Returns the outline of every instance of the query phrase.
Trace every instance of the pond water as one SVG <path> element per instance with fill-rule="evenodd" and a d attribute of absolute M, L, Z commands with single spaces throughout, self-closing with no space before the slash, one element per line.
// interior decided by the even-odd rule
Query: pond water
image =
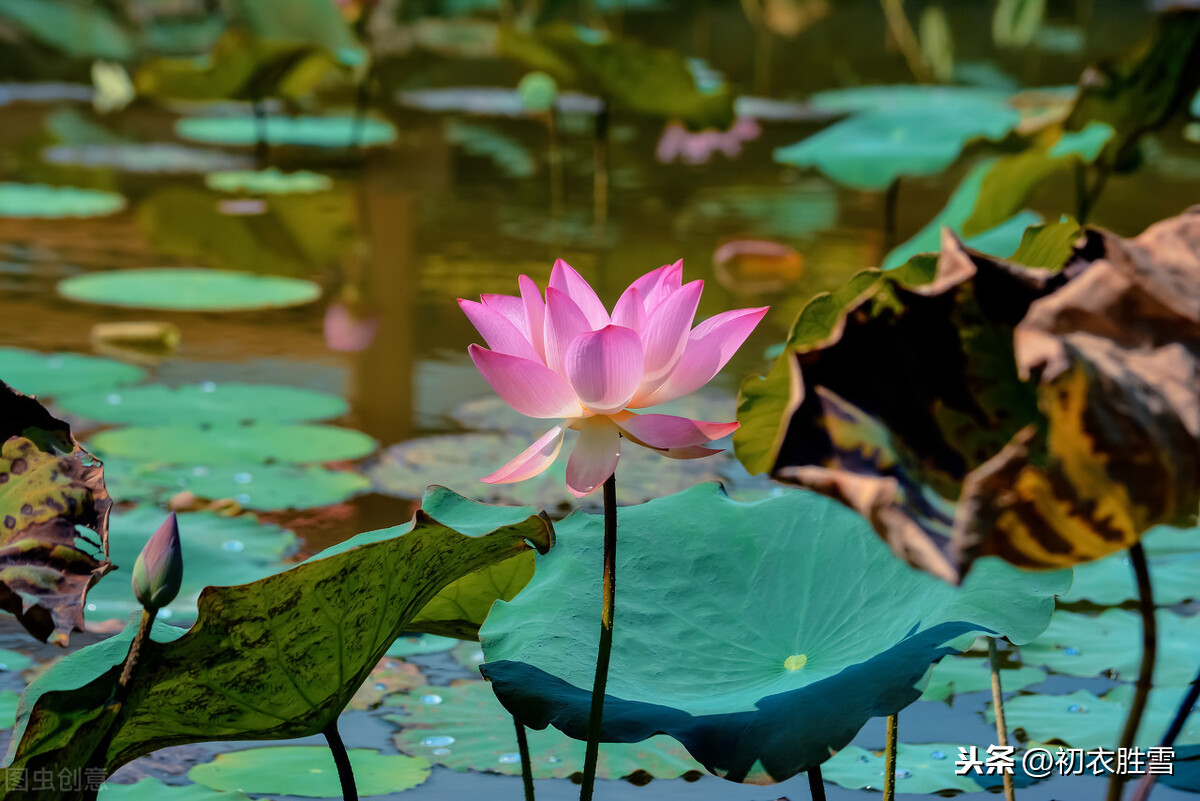
<path fill-rule="evenodd" d="M 0 179 L 116 192 L 125 208 L 105 216 L 40 218 L 0 212 L 0 293 L 4 306 L 4 347 L 111 356 L 146 369 L 144 382 L 168 385 L 277 384 L 329 393 L 349 403 L 331 422 L 368 434 L 381 449 L 366 458 L 330 459 L 340 471 L 370 474 L 388 493 L 361 488 L 349 498 L 299 511 L 257 506 L 249 491 L 241 505 L 297 533 L 295 560 L 360 532 L 403 523 L 426 482 L 447 483 L 468 496 L 484 492 L 475 480 L 515 453 L 480 439 L 428 439 L 502 430 L 513 420 L 485 400 L 492 395 L 465 352 L 478 336 L 454 300 L 515 291 L 519 272 L 544 282 L 556 257 L 581 270 L 610 304 L 633 277 L 682 258 L 687 277 L 706 279 L 699 318 L 733 307 L 771 305 L 770 313 L 701 401 L 719 419 L 733 419 L 737 381 L 766 366 L 765 349 L 780 340 L 807 299 L 884 260 L 885 193 L 847 190 L 815 173 L 777 164 L 771 152 L 816 132 L 831 119 L 802 103 L 811 91 L 909 80 L 901 60 L 885 43 L 885 24 L 876 2 L 845 0 L 823 21 L 793 40 L 757 35 L 736 3 L 676 3 L 663 10 L 612 15 L 611 27 L 693 56 L 755 93 L 740 108 L 755 121 L 735 156 L 718 153 L 702 164 L 658 160 L 663 123 L 617 112 L 610 123 L 608 219 L 598 226 L 593 204 L 593 122 L 588 114 L 567 114 L 560 119 L 557 157 L 542 120 L 416 108 L 421 91 L 483 85 L 513 87 L 524 71 L 503 60 L 408 55 L 387 61 L 371 109 L 397 131 L 393 143 L 361 149 L 277 146 L 266 156 L 274 168 L 314 173 L 298 192 L 234 191 L 205 175 L 257 166 L 253 148 L 187 141 L 176 123 L 185 112 L 140 102 L 112 116 L 93 116 L 76 67 L 0 57 L 0 80 L 65 82 L 52 103 L 15 88 L 0 91 Z M 1128 46 L 1150 28 L 1152 17 L 1139 3 L 1114 0 L 1049 3 L 1060 47 L 1000 54 L 990 45 L 988 4 L 947 7 L 963 74 L 1030 87 L 1072 84 L 1090 60 Z M 314 281 L 321 291 L 317 301 L 282 309 L 201 312 L 133 309 L 66 300 L 55 290 L 61 279 L 122 269 L 183 266 L 218 268 Z M 1128 237 L 1200 200 L 1200 149 L 1175 126 L 1149 138 L 1140 170 L 1112 177 L 1090 220 Z M 901 715 L 902 743 L 991 742 L 996 735 L 982 714 L 991 695 L 974 691 L 947 701 L 920 701 Z M 796 799 L 810 797 L 803 775 L 777 787 L 738 786 L 707 776 L 698 781 L 600 782 L 598 799 Z M 950 170 L 900 182 L 895 241 L 908 240 L 938 212 L 962 177 L 995 147 L 973 146 Z M 798 250 L 803 266 L 758 282 L 714 269 L 714 253 L 723 243 L 741 238 L 772 239 Z M 767 488 L 727 460 L 716 467 L 677 462 L 621 489 L 629 502 L 716 476 L 751 494 Z M 520 779 L 435 768 L 430 781 L 396 798 L 522 798 Z M 179 784 L 187 768 L 231 744 L 171 748 L 123 768 L 118 781 L 153 775 Z M 342 727 L 348 745 L 395 752 L 386 709 L 348 712 Z M 1064 776 L 1018 791 L 1024 801 L 1080 801 L 1102 797 L 1102 779 Z M 1065 178 L 1040 188 L 1027 206 L 1049 220 L 1075 208 L 1074 186 Z M 478 676 L 445 653 L 410 657 L 432 686 Z M 113 324 L 155 322 L 149 342 L 178 331 L 178 346 L 159 350 L 112 338 Z M 1054 676 L 1031 687 L 1040 693 L 1105 692 L 1117 681 Z M 51 660 L 53 649 L 34 648 L 11 621 L 4 621 L 0 647 Z M 578 790 L 565 778 L 537 781 L 539 799 L 573 799 Z M 877 751 L 884 743 L 883 720 L 875 719 L 854 742 Z M 71 414 L 84 445 L 109 426 Z M 827 785 L 830 799 L 871 798 L 875 792 Z M 0 689 L 21 690 L 17 671 L 0 672 Z M 796 101 L 782 120 L 763 99 Z M 252 484 L 251 468 L 232 467 L 234 483 Z M 534 497 L 559 513 L 562 493 Z M 1183 792 L 1159 786 L 1155 799 L 1187 798 Z M 553 158 L 561 159 L 562 195 L 554 182 Z M 73 648 L 95 640 L 91 634 L 75 636 Z M 450 471 L 435 467 L 439 458 L 457 462 Z M 426 450 L 394 450 L 418 440 Z M 124 570 L 104 580 L 123 585 Z"/>

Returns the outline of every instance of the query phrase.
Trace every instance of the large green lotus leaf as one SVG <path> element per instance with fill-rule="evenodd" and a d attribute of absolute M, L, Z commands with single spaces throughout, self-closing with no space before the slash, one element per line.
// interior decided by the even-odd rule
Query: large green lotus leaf
<path fill-rule="evenodd" d="M 119 25 L 108 10 L 97 4 L 82 4 L 65 0 L 5 0 L 0 6 L 0 20 L 15 24 L 19 32 L 26 33 L 38 41 L 70 57 L 84 60 L 101 59 L 124 61 L 135 59 L 137 52 L 133 36 Z"/>
<path fill-rule="evenodd" d="M 313 798 L 341 798 L 341 787 L 331 752 L 323 746 L 281 746 L 249 749 L 218 754 L 213 761 L 196 765 L 187 774 L 191 780 L 217 790 L 275 794 Z M 403 791 L 418 786 L 428 778 L 430 771 L 429 762 L 423 759 L 398 755 L 385 755 L 369 749 L 350 749 L 348 753 L 358 792 L 362 797 Z"/>
<path fill-rule="evenodd" d="M 991 690 L 991 674 L 990 661 L 985 658 L 958 656 L 945 658 L 933 667 L 928 684 L 921 696 L 921 700 L 928 701 L 946 700 L 956 695 Z M 1037 667 L 1021 666 L 1001 670 L 1002 690 L 1008 694 L 1044 681 L 1047 677 L 1045 671 Z"/>
<path fill-rule="evenodd" d="M 927 109 L 918 107 L 860 112 L 795 144 L 777 149 L 774 155 L 776 161 L 798 167 L 814 167 L 839 184 L 862 190 L 883 190 L 900 177 L 932 175 L 942 172 L 957 160 L 967 143 L 976 139 L 1001 140 L 1019 122 L 1019 114 L 1014 108 L 990 100 L 978 101 L 964 99 L 954 106 L 933 102 Z"/>
<path fill-rule="evenodd" d="M 231 170 L 246 166 L 246 157 L 221 152 L 217 150 L 189 147 L 171 143 L 94 143 L 59 145 L 42 150 L 41 156 L 44 161 L 53 164 L 107 169 L 140 174 L 174 174 L 205 173 L 215 170 Z"/>
<path fill-rule="evenodd" d="M 734 444 L 747 469 L 822 491 L 860 510 L 900 556 L 938 575 L 958 581 L 976 557 L 991 554 L 1031 568 L 1067 567 L 1128 548 L 1154 525 L 1191 526 L 1200 503 L 1200 434 L 1192 424 L 1200 412 L 1191 377 L 1200 374 L 1200 213 L 1192 211 L 1152 226 L 1133 240 L 1089 228 L 1076 238 L 1070 220 L 1037 230 L 1007 263 L 969 249 L 947 231 L 939 257 L 918 256 L 896 270 L 863 272 L 836 294 L 817 296 L 802 312 L 768 377 L 744 381 Z M 1070 266 L 1017 262 L 1067 252 Z M 1063 232 L 1075 239 L 1070 250 L 1058 251 Z"/>
<path fill-rule="evenodd" d="M 1131 611 L 1111 609 L 1095 616 L 1061 611 L 1056 612 L 1045 632 L 1033 642 L 1021 647 L 1022 661 L 1028 665 L 1044 665 L 1057 673 L 1090 678 L 1102 673 L 1130 682 L 1137 677 L 1141 661 L 1141 621 L 1139 615 Z M 1160 648 L 1156 659 L 1153 680 L 1156 687 L 1186 686 L 1194 676 L 1200 657 L 1200 616 L 1183 617 L 1167 610 L 1159 610 L 1156 615 L 1159 642 L 1171 644 L 1166 648 Z"/>
<path fill-rule="evenodd" d="M 15 723 L 19 697 L 18 693 L 8 690 L 0 691 L 0 729 L 6 729 L 12 727 Z"/>
<path fill-rule="evenodd" d="M 66 423 L 53 417 L 37 401 L 14 390 L 0 380 L 0 608 L 12 614 L 35 637 L 65 645 L 71 630 L 83 630 L 83 606 L 88 589 L 112 568 L 108 555 L 108 517 L 112 502 L 106 489 L 103 465 L 78 445 Z"/>
<path fill-rule="evenodd" d="M 225 517 L 209 512 L 185 512 L 177 515 L 185 569 L 179 593 L 175 600 L 159 612 L 159 618 L 183 625 L 195 619 L 199 596 L 206 586 L 246 583 L 287 568 L 282 560 L 297 548 L 297 538 L 290 532 L 276 526 L 258 523 L 252 516 Z M 121 571 L 114 577 L 97 585 L 89 594 L 87 609 L 92 620 L 117 619 L 124 620 L 142 608 L 134 595 L 129 578 L 137 556 L 163 520 L 165 514 L 156 508 L 139 507 L 130 511 L 114 514 L 110 520 L 110 559 Z"/>
<path fill-rule="evenodd" d="M 836 502 L 813 493 L 791 491 L 756 503 L 733 502 L 718 485 L 704 484 L 675 495 L 620 509 L 618 521 L 616 624 L 602 741 L 632 743 L 662 732 L 677 738 L 708 770 L 735 781 L 780 781 L 824 762 L 832 749 L 842 749 L 870 717 L 892 714 L 917 699 L 930 664 L 970 646 L 976 633 L 991 631 L 1022 643 L 1035 637 L 1049 621 L 1054 595 L 1069 586 L 1069 573 L 1023 573 L 990 559 L 958 589 L 904 566 L 870 531 L 869 523 Z M 536 730 L 549 724 L 580 740 L 586 734 L 597 644 L 603 517 L 577 512 L 557 525 L 558 545 L 538 564 L 533 580 L 513 601 L 495 604 L 479 635 L 488 661 L 480 668 L 507 709 Z"/>
<path fill-rule="evenodd" d="M 1062 742 L 1072 747 L 1089 750 L 1101 747 L 1112 750 L 1118 741 L 1127 717 L 1134 690 L 1132 686 L 1116 687 L 1101 698 L 1084 689 L 1065 695 L 1022 695 L 1005 701 L 1005 718 L 1009 729 L 1023 728 L 1027 737 L 1038 742 Z M 1144 748 L 1159 744 L 1175 713 L 1184 690 L 1177 688 L 1151 690 L 1134 745 Z M 1177 745 L 1200 743 L 1200 721 L 1193 714 L 1188 720 L 1177 741 Z M 989 708 L 988 719 L 995 721 Z"/>
<path fill-rule="evenodd" d="M 560 457 L 544 472 L 532 479 L 512 484 L 483 484 L 479 479 L 501 466 L 528 447 L 532 439 L 525 435 L 482 433 L 478 434 L 441 435 L 410 440 L 387 448 L 371 461 L 366 471 L 376 492 L 406 498 L 417 497 L 425 485 L 438 484 L 454 487 L 488 502 L 527 504 L 540 506 L 549 510 L 565 511 L 579 505 L 566 489 L 565 474 L 568 459 Z M 700 482 L 723 479 L 722 470 L 734 467 L 728 456 L 717 456 L 691 461 L 665 461 L 661 455 L 637 446 L 625 444 L 621 455 L 622 497 L 631 502 L 646 500 L 675 492 Z"/>
<path fill-rule="evenodd" d="M 103 389 L 140 381 L 145 375 L 145 371 L 137 367 L 112 360 L 71 353 L 42 353 L 25 349 L 0 347 L 0 378 L 19 391 L 34 396 L 54 396 L 81 391 Z"/>
<path fill-rule="evenodd" d="M 963 742 L 956 743 L 898 744 L 896 764 L 896 793 L 901 794 L 931 794 L 951 790 L 969 793 L 982 791 L 987 788 L 970 775 L 956 775 L 956 761 Z M 881 789 L 884 783 L 885 760 L 883 756 L 856 746 L 848 746 L 830 758 L 821 768 L 822 777 L 827 781 L 852 789 Z"/>
<path fill-rule="evenodd" d="M 233 425 L 251 422 L 276 423 L 323 420 L 343 416 L 348 410 L 347 401 L 336 395 L 284 385 L 205 382 L 174 387 L 158 384 L 129 388 L 107 393 L 94 392 L 66 395 L 56 400 L 56 408 L 74 415 L 101 423 L 128 425 Z"/>
<path fill-rule="evenodd" d="M 386 715 L 386 719 L 403 727 L 394 740 L 401 751 L 459 771 L 485 771 L 521 776 L 522 768 L 512 717 L 499 702 L 489 685 L 480 681 L 465 681 L 450 686 L 418 688 L 403 696 L 392 696 L 388 703 L 403 707 L 404 715 Z M 666 779 L 701 773 L 702 769 L 677 742 L 661 734 L 642 743 L 607 745 L 600 750 L 597 776 L 610 779 L 624 778 L 641 771 L 653 777 Z M 527 731 L 534 778 L 567 778 L 583 772 L 584 744 L 551 728 Z"/>
<path fill-rule="evenodd" d="M 354 145 L 369 146 L 389 144 L 396 140 L 396 129 L 386 120 L 368 118 L 360 121 L 352 116 L 293 117 L 270 115 L 265 118 L 266 142 L 271 145 L 293 145 L 307 147 L 350 147 Z M 253 146 L 258 142 L 260 125 L 252 116 L 238 117 L 189 117 L 178 120 L 175 125 L 176 134 L 184 139 L 218 145 Z"/>
<path fill-rule="evenodd" d="M 226 792 L 214 790 L 198 784 L 180 785 L 168 785 L 156 778 L 146 778 L 132 784 L 119 784 L 112 782 L 107 782 L 101 786 L 99 798 L 105 801 L 157 801 L 161 799 L 168 801 L 251 801 L 250 797 L 239 791 Z"/>
<path fill-rule="evenodd" d="M 21 671 L 33 664 L 33 660 L 28 656 L 19 652 L 5 649 L 0 649 L 0 672 L 15 671 Z"/>
<path fill-rule="evenodd" d="M 494 602 L 498 600 L 509 601 L 527 585 L 534 572 L 534 560 L 532 554 L 524 554 L 459 579 L 446 587 L 422 609 L 409 625 L 410 630 L 463 639 L 475 639 Z"/>
<path fill-rule="evenodd" d="M 271 194 L 263 213 L 250 215 L 227 215 L 212 192 L 184 186 L 170 186 L 154 193 L 137 205 L 137 221 L 156 251 L 179 260 L 232 269 L 251 269 L 258 274 L 302 277 L 320 273 L 329 263 L 337 261 L 354 244 L 355 226 L 354 198 L 344 190 L 292 195 Z"/>
<path fill-rule="evenodd" d="M 499 50 L 501 55 L 516 59 L 529 68 L 549 72 L 562 87 L 578 88 L 605 98 L 616 107 L 642 115 L 679 120 L 694 130 L 711 128 L 728 129 L 734 121 L 733 93 L 726 84 L 711 85 L 698 76 L 687 60 L 674 50 L 651 47 L 630 39 L 615 38 L 600 32 L 564 23 L 552 23 L 527 32 L 503 25 L 499 31 Z"/>
<path fill-rule="evenodd" d="M 333 180 L 328 176 L 305 170 L 285 173 L 273 167 L 263 170 L 241 170 L 209 173 L 205 178 L 205 183 L 208 188 L 224 192 L 273 195 L 306 194 L 327 191 L 333 187 Z"/>
<path fill-rule="evenodd" d="M 376 440 L 360 432 L 332 426 L 260 423 L 251 425 L 202 427 L 185 425 L 136 427 L 108 430 L 91 436 L 86 444 L 102 458 L 111 457 L 163 465 L 223 465 L 244 466 L 268 463 L 301 463 L 328 462 L 359 459 L 375 451 Z"/>
<path fill-rule="evenodd" d="M 1109 124 L 1116 132 L 1100 160 L 1109 168 L 1121 166 L 1129 161 L 1143 135 L 1160 127 L 1186 109 L 1190 100 L 1200 86 L 1200 9 L 1180 6 L 1159 15 L 1149 36 L 1121 55 L 1090 66 L 1066 125 L 1069 129 L 1078 130 L 1095 121 Z"/>
<path fill-rule="evenodd" d="M 369 490 L 372 483 L 360 473 L 344 470 L 332 470 L 313 465 L 265 464 L 246 466 L 197 465 L 164 468 L 151 464 L 109 460 L 114 469 L 110 483 L 114 496 L 123 499 L 165 501 L 174 494 L 186 491 L 207 499 L 232 499 L 245 508 L 263 511 L 315 508 L 339 503 Z"/>
<path fill-rule="evenodd" d="M 228 5 L 235 24 L 242 26 L 256 39 L 278 44 L 319 47 L 329 53 L 342 65 L 354 69 L 365 69 L 370 53 L 357 38 L 338 6 L 325 0 L 232 0 Z"/>
<path fill-rule="evenodd" d="M 1011 96 L 1010 92 L 984 88 L 933 86 L 906 84 L 863 86 L 820 91 L 809 97 L 809 105 L 813 108 L 832 113 L 855 113 L 876 111 L 891 112 L 925 112 L 931 114 L 931 119 L 939 119 L 944 116 L 950 116 L 955 109 L 972 110 L 989 109 L 989 115 L 1000 115 L 1011 107 L 1008 102 Z"/>
<path fill-rule="evenodd" d="M 319 285 L 306 280 L 275 276 L 263 276 L 236 271 L 199 268 L 150 268 L 122 270 L 80 275 L 60 281 L 57 288 L 60 295 L 75 301 L 131 308 L 178 311 L 234 311 L 289 307 L 309 303 L 320 297 L 321 291 Z"/>
<path fill-rule="evenodd" d="M 1200 792 L 1200 746 L 1195 745 L 1183 746 L 1176 745 L 1172 762 L 1172 773 L 1168 775 L 1163 775 L 1156 777 L 1158 782 L 1171 787 L 1194 793 Z"/>
<path fill-rule="evenodd" d="M 0 217 L 53 219 L 97 217 L 113 214 L 124 209 L 126 202 L 124 196 L 111 192 L 82 188 L 5 182 L 0 184 Z"/>
<path fill-rule="evenodd" d="M 415 613 L 443 587 L 458 578 L 521 553 L 531 546 L 548 549 L 553 534 L 546 519 L 529 508 L 482 507 L 442 488 L 431 488 L 425 500 L 441 514 L 438 520 L 421 510 L 408 525 L 358 535 L 284 572 L 243 585 L 207 588 L 200 597 L 198 621 L 186 632 L 159 624 L 142 651 L 137 677 L 124 704 L 115 710 L 107 703 L 137 624 L 133 620 L 122 634 L 66 656 L 30 684 L 23 696 L 9 761 L 11 767 L 44 770 L 90 763 L 111 770 L 143 754 L 175 744 L 233 739 L 286 739 L 317 734 L 341 712 Z M 482 517 L 490 519 L 492 529 L 476 537 L 457 532 L 458 520 L 477 533 Z"/>

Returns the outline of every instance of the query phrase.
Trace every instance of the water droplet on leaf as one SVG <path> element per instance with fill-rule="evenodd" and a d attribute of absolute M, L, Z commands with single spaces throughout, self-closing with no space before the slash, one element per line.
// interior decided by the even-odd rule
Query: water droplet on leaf
<path fill-rule="evenodd" d="M 434 694 L 428 694 L 421 697 L 421 702 L 425 704 L 432 705 L 441 704 L 443 700 L 441 696 Z"/>
<path fill-rule="evenodd" d="M 507 753 L 501 754 L 498 760 L 500 764 L 512 764 L 519 763 L 521 760 L 520 754 L 515 752 L 509 752 Z"/>
<path fill-rule="evenodd" d="M 447 735 L 437 735 L 424 738 L 422 741 L 422 745 L 429 747 L 443 747 L 451 745 L 455 742 L 455 738 Z"/>

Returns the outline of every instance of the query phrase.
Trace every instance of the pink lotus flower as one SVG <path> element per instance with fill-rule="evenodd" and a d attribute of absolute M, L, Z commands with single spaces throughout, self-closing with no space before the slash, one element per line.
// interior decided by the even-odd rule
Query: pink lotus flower
<path fill-rule="evenodd" d="M 476 366 L 498 395 L 516 411 L 530 417 L 562 420 L 517 457 L 481 481 L 489 483 L 511 483 L 534 477 L 549 467 L 561 450 L 565 429 L 576 429 L 580 435 L 567 464 L 566 481 L 571 494 L 581 498 L 601 486 L 616 471 L 622 438 L 675 459 L 699 458 L 721 452 L 703 445 L 733 432 L 739 424 L 708 422 L 661 414 L 640 414 L 632 412 L 677 398 L 701 388 L 723 367 L 765 314 L 768 307 L 727 311 L 691 328 L 704 284 L 699 280 L 682 285 L 682 262 L 661 267 L 635 280 L 617 301 L 611 316 L 584 277 L 560 259 L 554 265 L 544 299 L 528 276 L 519 277 L 520 296 L 483 295 L 480 302 L 459 299 L 461 307 L 491 349 L 472 344 L 468 350 Z"/>

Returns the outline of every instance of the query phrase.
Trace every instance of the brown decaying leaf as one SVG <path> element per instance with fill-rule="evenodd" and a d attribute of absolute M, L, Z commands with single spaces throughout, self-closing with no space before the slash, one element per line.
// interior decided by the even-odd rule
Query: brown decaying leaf
<path fill-rule="evenodd" d="M 108 560 L 107 524 L 111 501 L 104 485 L 102 464 L 79 446 L 66 423 L 53 417 L 34 398 L 21 394 L 0 380 L 0 608 L 11 613 L 38 639 L 65 645 L 71 631 L 84 629 L 83 609 L 87 590 L 113 567 Z M 78 531 L 79 525 L 95 533 Z"/>
<path fill-rule="evenodd" d="M 1200 212 L 1199 205 L 1130 239 L 1089 228 L 1060 272 L 1010 265 L 966 248 L 948 232 L 933 280 L 911 285 L 885 277 L 845 307 L 830 337 L 791 354 L 803 383 L 772 474 L 837 498 L 866 516 L 896 552 L 918 567 L 953 581 L 961 580 L 976 557 L 995 554 L 1025 568 L 1058 568 L 1094 559 L 1131 546 L 1152 525 L 1193 525 L 1200 501 Z"/>

